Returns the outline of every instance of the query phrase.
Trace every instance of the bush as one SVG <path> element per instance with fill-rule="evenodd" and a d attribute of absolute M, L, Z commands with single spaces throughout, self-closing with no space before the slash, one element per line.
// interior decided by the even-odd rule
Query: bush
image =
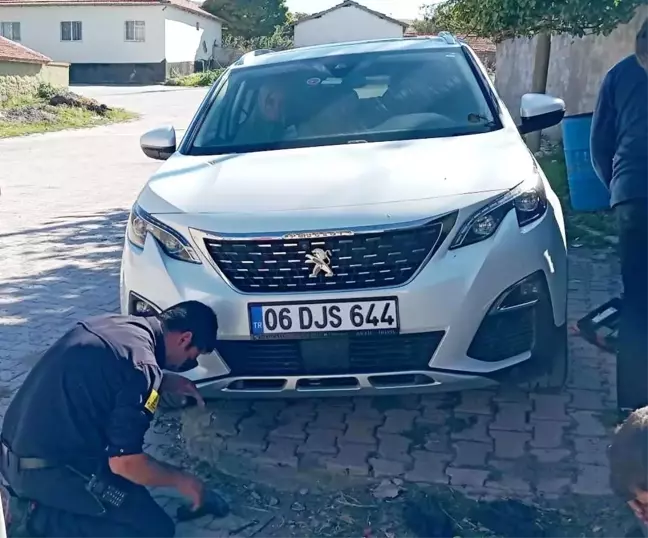
<path fill-rule="evenodd" d="M 210 86 L 218 79 L 225 69 L 217 69 L 203 72 L 194 73 L 190 75 L 172 78 L 167 81 L 167 85 L 174 86 L 186 86 L 191 87 Z"/>
<path fill-rule="evenodd" d="M 60 89 L 47 82 L 41 82 L 37 89 L 37 95 L 40 99 L 49 100 L 53 97 L 60 93 Z"/>
<path fill-rule="evenodd" d="M 223 37 L 223 48 L 237 49 L 245 53 L 255 50 L 262 49 L 269 49 L 277 51 L 289 49 L 293 47 L 293 42 L 289 35 L 287 35 L 284 28 L 278 26 L 272 35 L 257 37 L 249 39 L 227 35 Z"/>

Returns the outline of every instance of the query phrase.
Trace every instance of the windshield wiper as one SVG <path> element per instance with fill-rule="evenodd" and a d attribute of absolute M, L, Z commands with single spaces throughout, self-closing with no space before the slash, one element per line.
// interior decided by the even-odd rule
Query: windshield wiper
<path fill-rule="evenodd" d="M 467 120 L 471 123 L 480 123 L 487 127 L 492 128 L 497 127 L 497 123 L 492 119 L 483 115 L 479 114 L 472 113 L 468 115 Z"/>

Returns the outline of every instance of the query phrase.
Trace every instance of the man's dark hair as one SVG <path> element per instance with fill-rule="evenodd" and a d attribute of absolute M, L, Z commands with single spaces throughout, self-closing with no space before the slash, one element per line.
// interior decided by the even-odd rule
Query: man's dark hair
<path fill-rule="evenodd" d="M 637 491 L 648 491 L 648 407 L 644 407 L 633 412 L 616 431 L 609 449 L 610 473 L 611 486 L 615 493 L 627 500 L 634 499 Z"/>
<path fill-rule="evenodd" d="M 642 59 L 648 58 L 648 16 L 644 21 L 638 32 L 636 36 L 635 47 L 635 51 L 636 55 Z"/>
<path fill-rule="evenodd" d="M 208 306 L 198 301 L 186 301 L 175 305 L 167 309 L 158 315 L 165 332 L 191 332 L 193 335 L 191 344 L 196 347 L 203 353 L 209 353 L 213 351 L 215 347 L 218 328 L 217 318 L 215 312 Z"/>

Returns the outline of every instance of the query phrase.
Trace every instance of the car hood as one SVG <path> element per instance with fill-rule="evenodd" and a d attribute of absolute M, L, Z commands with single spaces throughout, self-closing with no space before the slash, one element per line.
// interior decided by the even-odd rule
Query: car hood
<path fill-rule="evenodd" d="M 221 215 L 223 222 L 233 217 L 239 222 L 235 228 L 246 227 L 241 218 L 247 215 L 255 218 L 281 214 L 284 223 L 291 213 L 299 220 L 298 214 L 324 217 L 336 214 L 376 214 L 379 221 L 387 214 L 399 220 L 439 214 L 467 206 L 514 187 L 533 173 L 535 161 L 515 130 L 503 129 L 490 133 L 448 138 L 376 143 L 367 143 L 200 157 L 176 154 L 167 161 L 150 180 L 140 196 L 139 203 L 148 213 L 192 216 L 202 222 L 200 215 Z M 373 224 L 361 218 L 356 222 L 346 222 L 345 225 Z"/>

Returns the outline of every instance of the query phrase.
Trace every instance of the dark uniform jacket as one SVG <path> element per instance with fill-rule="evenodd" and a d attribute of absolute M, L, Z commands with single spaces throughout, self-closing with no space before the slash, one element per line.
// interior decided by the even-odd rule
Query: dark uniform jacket
<path fill-rule="evenodd" d="M 143 451 L 144 437 L 156 409 L 165 353 L 161 325 L 157 319 L 108 315 L 80 322 L 49 349 L 29 374 L 8 408 L 2 428 L 2 439 L 18 457 L 37 458 L 72 466 L 90 475 L 112 456 L 137 454 Z M 20 494 L 51 504 L 57 494 L 56 481 L 68 479 L 69 473 L 61 471 L 25 471 L 40 476 L 35 486 L 32 479 L 19 486 Z M 61 490 L 67 489 L 58 483 L 58 496 L 65 495 Z M 51 483 L 49 492 L 45 482 Z"/>
<path fill-rule="evenodd" d="M 595 111 L 591 133 L 591 147 L 592 161 L 597 174 L 611 191 L 611 207 L 620 203 L 648 198 L 648 73 L 640 64 L 635 55 L 631 55 L 618 63 L 608 72 L 602 84 Z"/>

